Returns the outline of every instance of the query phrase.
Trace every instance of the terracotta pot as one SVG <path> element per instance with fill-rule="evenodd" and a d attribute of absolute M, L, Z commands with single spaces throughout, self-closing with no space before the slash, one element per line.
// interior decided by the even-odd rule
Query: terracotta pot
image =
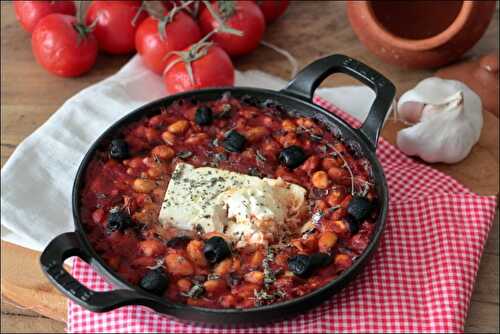
<path fill-rule="evenodd" d="M 385 61 L 391 63 L 405 67 L 420 68 L 429 68 L 441 66 L 457 59 L 474 45 L 481 37 L 485 31 L 491 19 L 495 9 L 496 1 L 349 1 L 347 5 L 347 12 L 351 25 L 361 42 L 372 52 Z"/>

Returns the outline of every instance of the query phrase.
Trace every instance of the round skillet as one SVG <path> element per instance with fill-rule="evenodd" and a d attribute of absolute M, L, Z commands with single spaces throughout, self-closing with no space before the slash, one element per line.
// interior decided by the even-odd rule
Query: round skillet
<path fill-rule="evenodd" d="M 205 323 L 230 324 L 259 323 L 273 321 L 307 310 L 328 298 L 353 279 L 366 263 L 376 247 L 384 228 L 388 204 L 388 192 L 384 174 L 375 154 L 376 146 L 380 131 L 395 94 L 395 89 L 392 83 L 371 68 L 349 57 L 341 55 L 332 55 L 315 61 L 305 68 L 281 91 L 239 87 L 198 90 L 166 97 L 148 104 L 130 113 L 115 123 L 99 137 L 86 154 L 77 172 L 73 188 L 72 201 L 75 231 L 62 234 L 52 240 L 41 255 L 40 262 L 44 272 L 52 283 L 63 293 L 72 300 L 87 309 L 96 312 L 105 312 L 126 305 L 143 305 L 151 308 L 158 312 L 182 319 Z M 179 99 L 195 99 L 205 101 L 218 99 L 226 92 L 237 98 L 247 94 L 263 101 L 270 99 L 281 105 L 287 110 L 299 116 L 315 118 L 330 128 L 335 129 L 347 143 L 354 143 L 365 157 L 370 161 L 378 199 L 379 214 L 372 240 L 361 256 L 357 258 L 353 265 L 328 284 L 302 297 L 270 305 L 246 309 L 210 309 L 174 303 L 146 292 L 120 278 L 100 257 L 92 248 L 85 234 L 80 217 L 80 202 L 79 195 L 83 186 L 84 172 L 93 155 L 122 127 L 145 116 L 149 117 L 159 113 L 160 106 L 166 106 Z M 342 73 L 352 76 L 367 85 L 377 94 L 365 121 L 359 129 L 354 129 L 341 119 L 312 102 L 313 92 L 325 78 L 333 73 Z M 99 292 L 93 291 L 82 285 L 63 268 L 64 260 L 73 256 L 78 256 L 91 265 L 119 289 L 107 292 Z"/>

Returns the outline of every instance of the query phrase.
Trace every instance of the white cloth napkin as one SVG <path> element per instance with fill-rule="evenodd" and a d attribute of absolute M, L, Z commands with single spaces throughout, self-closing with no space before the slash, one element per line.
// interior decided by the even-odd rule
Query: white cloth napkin
<path fill-rule="evenodd" d="M 1 170 L 1 239 L 29 248 L 41 251 L 51 239 L 59 234 L 74 230 L 71 209 L 71 196 L 72 186 L 77 169 L 85 153 L 97 137 L 114 122 L 129 112 L 148 102 L 166 96 L 161 78 L 145 68 L 139 56 L 135 56 L 116 74 L 83 90 L 68 100 L 39 128 L 19 145 Z M 327 99 L 340 108 L 361 120 L 364 119 L 374 96 L 369 88 L 362 86 L 318 89 L 318 94 Z M 253 70 L 244 72 L 236 71 L 236 85 L 256 87 L 278 90 L 286 86 L 286 81 L 260 71 Z"/>

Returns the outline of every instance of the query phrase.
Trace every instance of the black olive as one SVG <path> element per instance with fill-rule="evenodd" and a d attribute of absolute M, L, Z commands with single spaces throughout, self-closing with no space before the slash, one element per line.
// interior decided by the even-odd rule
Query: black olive
<path fill-rule="evenodd" d="M 331 262 L 331 258 L 329 254 L 319 252 L 311 255 L 311 260 L 314 267 L 322 267 L 327 265 Z"/>
<path fill-rule="evenodd" d="M 151 270 L 147 272 L 140 282 L 140 287 L 145 290 L 156 295 L 160 296 L 164 293 L 168 286 L 169 280 L 167 276 L 162 269 L 157 269 L 155 270 Z"/>
<path fill-rule="evenodd" d="M 192 240 L 189 236 L 178 236 L 171 239 L 167 242 L 167 246 L 173 248 L 182 248 L 186 247 L 188 243 Z"/>
<path fill-rule="evenodd" d="M 129 155 L 128 144 L 122 139 L 115 139 L 111 141 L 109 148 L 109 152 L 110 156 L 114 159 L 126 159 Z"/>
<path fill-rule="evenodd" d="M 347 225 L 351 234 L 356 234 L 359 230 L 359 226 L 358 222 L 354 220 L 355 219 L 350 216 L 346 216 L 344 219 L 344 221 Z"/>
<path fill-rule="evenodd" d="M 347 208 L 347 213 L 358 223 L 362 223 L 370 214 L 373 208 L 372 204 L 367 198 L 359 196 L 354 196 L 350 202 Z"/>
<path fill-rule="evenodd" d="M 279 155 L 279 160 L 282 164 L 291 169 L 293 169 L 299 167 L 306 159 L 307 158 L 305 153 L 302 148 L 298 146 L 292 145 L 282 150 Z"/>
<path fill-rule="evenodd" d="M 113 211 L 115 212 L 110 212 L 107 219 L 107 225 L 106 227 L 108 232 L 122 231 L 126 229 L 127 228 L 132 226 L 132 220 L 129 214 L 125 212 L 121 211 Z"/>
<path fill-rule="evenodd" d="M 306 255 L 296 255 L 288 259 L 288 269 L 293 272 L 296 276 L 303 277 L 305 278 L 311 274 L 313 270 L 313 266 L 312 264 L 311 257 Z"/>
<path fill-rule="evenodd" d="M 241 152 L 244 148 L 246 142 L 246 138 L 242 135 L 236 131 L 233 130 L 226 136 L 223 142 L 223 146 L 227 151 L 232 152 Z"/>
<path fill-rule="evenodd" d="M 331 259 L 329 255 L 324 253 L 316 253 L 309 256 L 307 255 L 296 255 L 288 259 L 288 269 L 293 272 L 297 276 L 303 278 L 307 278 L 318 268 L 329 264 Z"/>
<path fill-rule="evenodd" d="M 228 245 L 225 240 L 221 237 L 215 237 L 209 238 L 206 242 L 203 250 L 205 257 L 209 263 L 214 264 L 219 262 L 231 255 L 231 251 Z"/>
<path fill-rule="evenodd" d="M 233 287 L 237 285 L 242 281 L 242 277 L 234 273 L 230 273 L 227 279 L 227 282 L 229 286 Z"/>
<path fill-rule="evenodd" d="M 195 115 L 195 120 L 196 124 L 201 125 L 209 125 L 212 123 L 213 119 L 213 113 L 211 108 L 210 107 L 202 106 L 197 109 Z"/>

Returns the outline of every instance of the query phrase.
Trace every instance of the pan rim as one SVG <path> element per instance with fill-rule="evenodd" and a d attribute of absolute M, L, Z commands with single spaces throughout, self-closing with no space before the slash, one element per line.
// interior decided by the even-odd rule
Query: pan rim
<path fill-rule="evenodd" d="M 282 309 L 305 302 L 331 290 L 356 273 L 367 261 L 377 247 L 381 236 L 385 228 L 389 200 L 386 179 L 381 165 L 376 156 L 375 152 L 371 151 L 368 140 L 361 131 L 352 127 L 339 117 L 312 102 L 284 92 L 251 87 L 221 87 L 192 91 L 168 96 L 148 103 L 128 113 L 108 127 L 98 137 L 89 148 L 81 161 L 74 180 L 72 194 L 72 213 L 76 232 L 90 258 L 89 263 L 103 276 L 116 287 L 131 290 L 144 297 L 158 304 L 158 308 L 154 307 L 155 311 L 164 314 L 170 314 L 160 309 L 168 309 L 189 310 L 209 315 L 245 315 L 263 312 L 269 310 Z M 227 92 L 239 95 L 265 95 L 279 99 L 284 99 L 303 106 L 307 109 L 319 111 L 322 116 L 321 121 L 329 121 L 348 131 L 350 136 L 360 143 L 363 149 L 363 154 L 370 162 L 375 179 L 380 190 L 379 196 L 380 210 L 377 218 L 375 231 L 366 249 L 354 262 L 350 267 L 328 283 L 303 296 L 271 304 L 257 307 L 240 309 L 236 308 L 226 309 L 200 307 L 170 302 L 168 299 L 144 292 L 139 288 L 125 281 L 112 269 L 106 263 L 94 250 L 88 239 L 80 218 L 79 196 L 86 168 L 97 149 L 114 131 L 135 120 L 145 116 L 140 113 L 145 113 L 163 104 L 168 105 L 180 99 L 199 98 L 205 95 L 222 95 Z"/>

